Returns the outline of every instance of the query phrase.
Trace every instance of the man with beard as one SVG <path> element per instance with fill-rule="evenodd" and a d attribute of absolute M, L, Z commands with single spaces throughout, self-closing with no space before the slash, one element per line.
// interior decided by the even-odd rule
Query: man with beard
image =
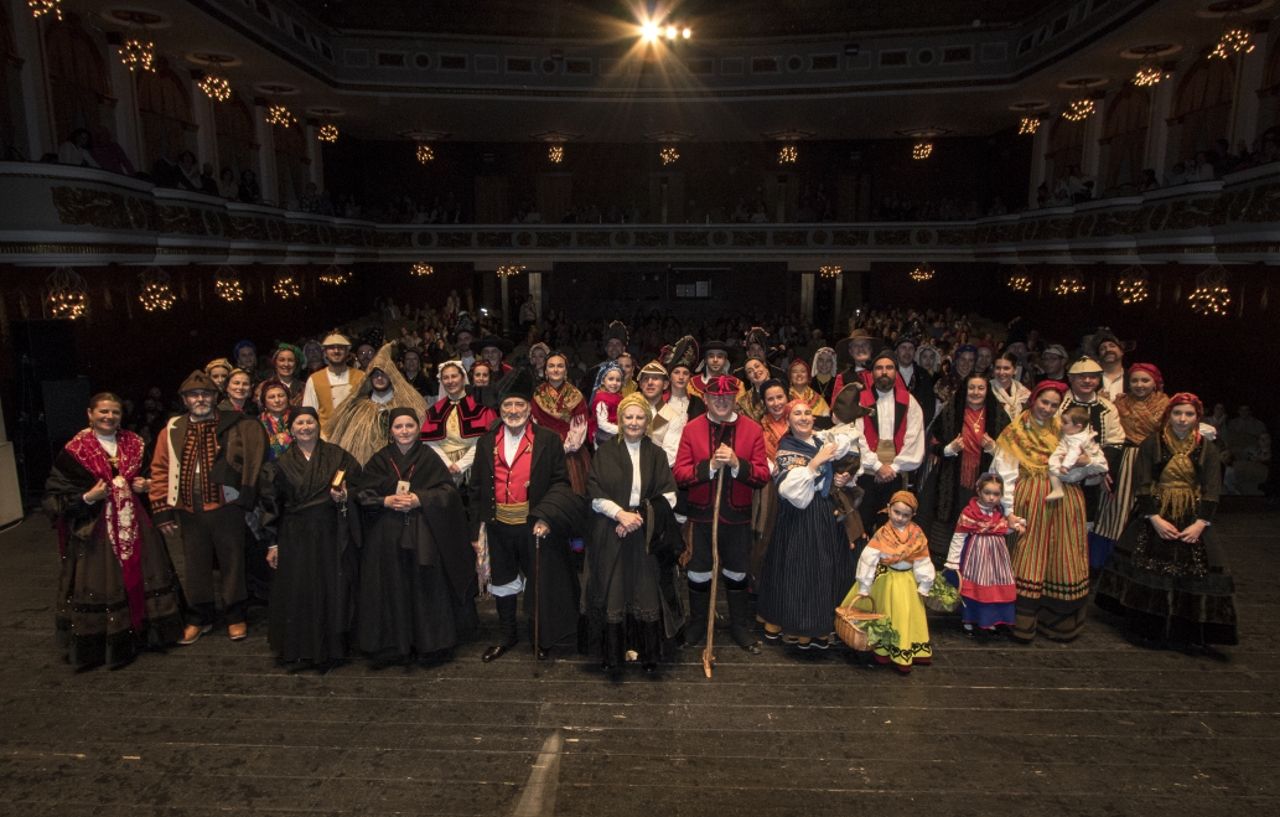
<path fill-rule="evenodd" d="M 1097 357 L 1101 364 L 1102 369 L 1100 393 L 1113 403 L 1119 395 L 1125 392 L 1125 382 L 1126 374 L 1124 362 L 1124 349 L 1119 339 L 1108 330 L 1103 330 L 1095 336 L 1094 341 Z"/>
<path fill-rule="evenodd" d="M 920 405 L 924 416 L 924 424 L 926 428 L 931 424 L 935 413 L 937 401 L 934 391 L 934 382 L 932 377 L 924 367 L 915 365 L 916 344 L 913 338 L 903 335 L 894 346 L 898 374 L 906 385 L 908 390 Z"/>
<path fill-rule="evenodd" d="M 858 437 L 861 471 L 856 484 L 865 491 L 859 510 L 864 529 L 869 536 L 877 527 L 877 515 L 884 511 L 893 493 L 904 488 L 911 474 L 922 465 L 925 454 L 925 427 L 923 410 L 916 398 L 911 395 L 897 370 L 897 359 L 891 351 L 883 350 L 872 361 L 872 387 L 863 390 L 859 397 L 860 406 L 869 412 L 860 419 L 862 434 Z"/>
<path fill-rule="evenodd" d="M 666 391 L 669 380 L 668 372 L 658 360 L 653 360 L 643 366 L 640 371 L 638 379 L 638 391 L 645 399 L 651 410 L 651 417 L 646 434 L 666 454 L 668 467 L 674 464 L 681 434 L 688 420 L 688 416 L 682 408 L 674 407 L 668 412 Z"/>
<path fill-rule="evenodd" d="M 216 559 L 229 638 L 237 641 L 246 638 L 245 514 L 255 507 L 257 481 L 269 446 L 262 424 L 236 411 L 219 412 L 213 405 L 218 390 L 207 374 L 197 369 L 186 378 L 179 391 L 188 412 L 170 419 L 156 444 L 151 464 L 150 498 L 154 523 L 168 537 L 181 536 L 185 570 L 183 585 L 189 610 L 181 644 L 192 644 L 212 628 L 215 617 L 214 563 Z"/>
<path fill-rule="evenodd" d="M 314 408 L 319 416 L 322 433 L 326 440 L 330 423 L 336 409 L 355 389 L 363 380 L 365 376 L 363 372 L 348 366 L 348 359 L 351 343 L 345 336 L 332 332 L 322 341 L 326 367 L 311 374 L 304 389 L 302 404 Z"/>
<path fill-rule="evenodd" d="M 578 628 L 578 584 L 568 540 L 579 533 L 584 523 L 585 502 L 571 490 L 561 438 L 553 431 L 529 422 L 534 385 L 531 370 L 522 367 L 503 381 L 499 405 L 501 423 L 480 437 L 468 489 L 472 546 L 480 556 L 487 547 L 491 568 L 490 593 L 494 596 L 502 639 L 487 649 L 481 658 L 486 663 L 497 659 L 518 643 L 517 601 L 528 580 L 536 583 L 532 595 L 526 595 L 526 613 L 538 622 L 538 660 L 553 646 L 576 639 Z"/>
<path fill-rule="evenodd" d="M 719 340 L 709 340 L 702 346 L 703 361 L 702 372 L 692 378 L 689 382 L 687 389 L 691 396 L 702 397 L 709 383 L 717 381 L 721 376 L 727 376 L 733 379 L 736 384 L 740 394 L 745 392 L 742 382 L 730 374 L 729 352 L 727 344 Z"/>
<path fill-rule="evenodd" d="M 713 564 L 712 537 L 717 485 L 721 488 L 718 533 L 719 560 L 729 609 L 731 638 L 742 648 L 757 655 L 761 647 L 752 632 L 753 620 L 748 593 L 748 576 L 752 540 L 751 517 L 753 491 L 764 486 L 771 479 L 762 430 L 756 422 L 741 416 L 734 409 L 740 385 L 734 376 L 720 373 L 703 382 L 708 412 L 688 422 L 682 434 L 673 472 L 678 485 L 688 491 L 688 514 L 692 522 L 693 553 L 687 567 L 690 618 L 685 635 L 686 646 L 701 646 L 705 639 L 708 614 L 714 601 L 710 595 Z M 722 483 L 717 479 L 723 469 L 727 469 Z"/>
<path fill-rule="evenodd" d="M 495 383 L 511 371 L 512 366 L 503 360 L 504 356 L 512 351 L 512 344 L 505 339 L 494 336 L 487 336 L 480 341 L 478 345 L 481 358 L 489 363 L 492 369 L 492 378 Z"/>
<path fill-rule="evenodd" d="M 870 386 L 872 378 L 871 369 L 871 359 L 876 339 L 862 328 L 858 328 L 848 337 L 837 342 L 835 346 L 838 361 L 845 363 L 845 367 L 836 378 L 832 394 L 839 394 L 844 387 L 858 379 L 866 386 Z"/>

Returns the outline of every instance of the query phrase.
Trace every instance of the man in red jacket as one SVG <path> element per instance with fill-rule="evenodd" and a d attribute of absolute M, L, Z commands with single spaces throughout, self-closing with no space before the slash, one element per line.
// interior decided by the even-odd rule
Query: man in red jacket
<path fill-rule="evenodd" d="M 684 642 L 689 646 L 700 646 L 705 639 L 705 624 L 711 604 L 710 589 L 712 574 L 712 526 L 718 473 L 725 468 L 719 516 L 718 546 L 729 611 L 731 637 L 739 646 L 756 655 L 760 652 L 760 644 L 753 634 L 747 577 L 752 536 L 750 521 L 753 491 L 765 485 L 770 477 L 762 430 L 756 422 L 735 412 L 735 403 L 740 381 L 729 374 L 709 377 L 703 395 L 708 412 L 689 421 L 683 430 L 673 472 L 679 486 L 688 490 L 689 516 L 693 524 L 693 555 L 687 567 L 690 615 Z"/>

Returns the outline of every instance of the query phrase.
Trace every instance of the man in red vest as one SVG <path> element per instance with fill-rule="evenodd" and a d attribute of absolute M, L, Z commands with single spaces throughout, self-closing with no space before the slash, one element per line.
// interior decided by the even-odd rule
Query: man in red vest
<path fill-rule="evenodd" d="M 718 474 L 724 470 L 718 529 L 718 546 L 730 617 L 731 638 L 740 646 L 756 655 L 761 647 L 752 632 L 753 620 L 746 587 L 752 541 L 751 518 L 752 493 L 769 482 L 770 474 L 761 427 L 751 419 L 737 414 L 734 404 L 740 388 L 738 379 L 729 374 L 708 377 L 703 393 L 707 412 L 688 421 L 682 434 L 673 472 L 678 485 L 688 491 L 689 516 L 693 524 L 693 555 L 687 567 L 690 615 L 684 642 L 689 646 L 700 646 L 705 639 L 708 612 L 714 601 L 710 596 L 712 572 L 712 526 Z"/>
<path fill-rule="evenodd" d="M 502 639 L 484 652 L 482 660 L 489 663 L 517 645 L 517 596 L 536 575 L 535 603 L 526 595 L 526 613 L 532 618 L 536 602 L 539 622 L 539 654 L 556 645 L 576 639 L 578 624 L 578 583 L 568 542 L 583 527 L 584 501 L 573 493 L 568 476 L 562 442 L 556 433 L 530 422 L 533 375 L 527 368 L 520 368 L 500 384 L 500 424 L 479 438 L 468 488 L 472 545 L 480 555 L 487 544 L 491 568 L 490 592 L 495 598 Z"/>
<path fill-rule="evenodd" d="M 883 512 L 894 492 L 906 488 L 907 477 L 923 463 L 925 452 L 925 428 L 923 411 L 898 374 L 896 357 L 892 351 L 885 349 L 874 358 L 871 365 L 872 387 L 863 390 L 859 397 L 860 405 L 869 412 L 859 420 L 862 433 L 859 438 L 861 473 L 856 482 L 865 492 L 860 507 L 864 529 L 869 536 L 878 527 L 877 515 Z"/>

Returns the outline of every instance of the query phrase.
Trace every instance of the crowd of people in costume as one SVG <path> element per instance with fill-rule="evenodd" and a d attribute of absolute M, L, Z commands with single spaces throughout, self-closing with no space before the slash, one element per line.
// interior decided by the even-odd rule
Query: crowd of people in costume
<path fill-rule="evenodd" d="M 74 668 L 126 665 L 142 648 L 195 644 L 221 622 L 232 641 L 248 638 L 250 597 L 268 602 L 266 637 L 279 662 L 291 669 L 325 669 L 359 656 L 382 665 L 447 661 L 480 634 L 477 605 L 492 600 L 499 628 L 480 658 L 494 662 L 527 638 L 537 657 L 577 649 L 615 675 L 632 663 L 650 673 L 714 635 L 721 586 L 728 640 L 753 655 L 769 644 L 802 653 L 836 648 L 836 610 L 856 609 L 883 624 L 862 654 L 905 674 L 934 656 L 930 627 L 959 625 L 969 637 L 1070 641 L 1082 634 L 1092 605 L 1105 609 L 1136 644 L 1204 652 L 1238 641 L 1233 583 L 1211 533 L 1225 472 L 1218 434 L 1197 395 L 1168 389 L 1156 364 L 1125 361 L 1127 345 L 1104 328 L 1090 333 L 1071 352 L 1017 325 L 983 337 L 963 317 L 906 310 L 859 315 L 848 336 L 832 343 L 789 327 L 749 327 L 737 337 L 675 334 L 656 345 L 666 320 L 647 321 L 640 339 L 618 320 L 607 324 L 589 356 L 559 345 L 578 333 L 566 324 L 526 325 L 522 348 L 476 324 L 453 298 L 442 312 L 454 329 L 401 322 L 381 344 L 335 332 L 303 346 L 278 344 L 262 369 L 250 342 L 190 373 L 178 387 L 180 411 L 125 429 L 126 401 L 106 391 L 90 399 L 87 427 L 59 453 L 47 483 L 45 504 L 61 535 L 57 633 Z M 939 605 L 956 612 L 950 619 L 926 614 Z M 180 581 L 168 548 L 183 555 Z"/>

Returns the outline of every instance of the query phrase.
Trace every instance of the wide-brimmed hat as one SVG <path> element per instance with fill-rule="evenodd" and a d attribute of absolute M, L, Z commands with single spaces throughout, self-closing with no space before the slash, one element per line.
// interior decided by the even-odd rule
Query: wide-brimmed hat
<path fill-rule="evenodd" d="M 866 341 L 872 350 L 876 349 L 879 344 L 879 339 L 862 328 L 857 328 L 849 336 L 836 341 L 833 347 L 836 351 L 838 364 L 847 364 L 852 362 L 851 344 L 856 341 Z"/>
<path fill-rule="evenodd" d="M 195 391 L 206 391 L 216 394 L 219 390 L 217 386 L 209 375 L 204 370 L 193 370 L 182 383 L 179 389 L 179 394 L 184 394 Z"/>
<path fill-rule="evenodd" d="M 321 344 L 324 347 L 338 346 L 349 347 L 352 345 L 350 340 L 344 335 L 335 332 L 327 335 L 324 339 Z"/>

